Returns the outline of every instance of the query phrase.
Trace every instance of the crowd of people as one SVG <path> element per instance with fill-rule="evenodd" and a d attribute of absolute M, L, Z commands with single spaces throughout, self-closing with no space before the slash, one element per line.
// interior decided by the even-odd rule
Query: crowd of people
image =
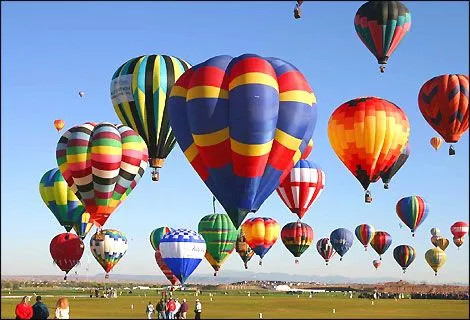
<path fill-rule="evenodd" d="M 469 300 L 469 293 L 467 292 L 462 292 L 458 293 L 415 293 L 411 294 L 411 298 L 414 299 L 440 299 L 461 300 Z"/>
<path fill-rule="evenodd" d="M 32 307 L 29 303 L 29 299 L 30 300 L 28 296 L 24 296 L 19 304 L 15 307 L 15 313 L 16 319 L 46 319 L 50 316 L 49 311 L 47 307 L 42 301 L 41 296 L 36 296 L 36 303 Z M 54 319 L 69 319 L 69 303 L 67 297 L 62 297 L 57 300 L 56 307 L 54 314 Z"/>
<path fill-rule="evenodd" d="M 186 299 L 183 299 L 181 303 L 180 303 L 178 298 L 169 297 L 171 298 L 161 298 L 154 308 L 153 304 L 151 302 L 147 305 L 146 310 L 147 318 L 152 319 L 155 313 L 157 319 L 187 319 L 187 315 L 189 308 L 189 306 Z M 195 313 L 195 319 L 201 319 L 202 309 L 202 305 L 199 299 L 196 299 L 194 311 Z"/>

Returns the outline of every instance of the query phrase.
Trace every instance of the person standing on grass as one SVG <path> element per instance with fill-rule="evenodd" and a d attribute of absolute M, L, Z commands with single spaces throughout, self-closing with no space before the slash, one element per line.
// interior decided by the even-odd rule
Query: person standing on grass
<path fill-rule="evenodd" d="M 166 312 L 165 314 L 166 305 L 163 298 L 161 298 L 159 303 L 157 304 L 156 309 L 156 310 L 158 314 L 158 319 L 166 319 Z"/>
<path fill-rule="evenodd" d="M 59 298 L 56 304 L 55 317 L 55 319 L 69 319 L 69 303 L 67 298 L 66 297 L 62 297 L 60 298 Z"/>
<path fill-rule="evenodd" d="M 168 319 L 174 319 L 175 309 L 176 311 L 176 305 L 174 299 L 173 301 L 173 297 L 172 299 L 171 297 L 167 304 L 168 314 Z"/>
<path fill-rule="evenodd" d="M 199 299 L 196 299 L 195 310 L 194 308 L 195 315 L 195 319 L 201 319 L 202 307 L 202 305 Z"/>
<path fill-rule="evenodd" d="M 152 319 L 152 313 L 154 312 L 154 308 L 153 304 L 149 301 L 149 302 L 146 308 L 147 318 L 148 319 Z"/>
<path fill-rule="evenodd" d="M 189 307 L 187 302 L 186 299 L 181 300 L 183 301 L 180 308 L 180 319 L 186 319 L 188 310 L 189 310 Z"/>
<path fill-rule="evenodd" d="M 178 298 L 176 298 L 175 301 L 175 306 L 176 306 L 174 314 L 175 314 L 175 319 L 180 319 L 180 311 L 181 303 L 180 303 Z"/>
<path fill-rule="evenodd" d="M 33 319 L 47 319 L 49 316 L 49 311 L 46 305 L 43 303 L 42 302 L 41 296 L 40 295 L 36 297 L 36 303 L 32 306 L 33 312 L 32 320 Z"/>
<path fill-rule="evenodd" d="M 15 311 L 16 319 L 31 319 L 33 315 L 33 311 L 32 306 L 28 304 L 29 298 L 26 296 L 24 296 L 19 304 L 16 306 Z"/>

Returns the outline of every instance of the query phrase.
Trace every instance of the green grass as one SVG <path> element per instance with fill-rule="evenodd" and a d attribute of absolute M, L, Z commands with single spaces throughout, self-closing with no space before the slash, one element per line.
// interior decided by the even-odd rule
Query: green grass
<path fill-rule="evenodd" d="M 469 302 L 452 300 L 432 300 L 386 299 L 374 301 L 374 306 L 369 299 L 348 298 L 342 295 L 314 295 L 311 299 L 304 293 L 298 299 L 296 295 L 261 293 L 257 295 L 252 292 L 251 297 L 243 295 L 217 293 L 211 302 L 208 292 L 199 297 L 203 305 L 203 318 L 239 318 L 252 319 L 259 318 L 259 313 L 263 314 L 263 319 L 276 318 L 357 318 L 397 318 L 420 319 L 469 318 Z M 72 319 L 83 318 L 95 319 L 116 318 L 145 318 L 145 307 L 150 300 L 155 304 L 159 301 L 154 290 L 145 298 L 142 292 L 131 295 L 123 295 L 115 299 L 93 298 L 79 298 L 73 299 L 73 295 L 83 295 L 87 292 L 64 293 L 69 296 L 70 306 L 70 314 Z M 21 298 L 1 298 L 1 319 L 14 318 L 14 308 Z M 193 308 L 196 297 L 190 292 L 176 292 L 174 297 L 186 297 L 191 306 L 187 318 L 194 318 Z M 58 296 L 53 297 L 43 297 L 43 301 L 49 307 L 51 314 Z M 35 293 L 45 295 L 54 291 L 38 291 Z M 21 295 L 19 291 L 12 291 L 10 295 Z M 331 313 L 333 308 L 337 310 L 335 314 Z M 130 309 L 133 303 L 135 309 Z M 5 295 L 3 289 L 1 295 Z"/>

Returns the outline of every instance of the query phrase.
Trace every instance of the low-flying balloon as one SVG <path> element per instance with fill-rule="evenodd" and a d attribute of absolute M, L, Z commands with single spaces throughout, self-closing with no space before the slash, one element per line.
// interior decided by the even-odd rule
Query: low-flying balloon
<path fill-rule="evenodd" d="M 366 224 L 362 224 L 357 226 L 355 230 L 355 234 L 357 238 L 363 245 L 365 249 L 367 252 L 367 248 L 373 237 L 375 233 L 375 228 L 371 225 Z"/>
<path fill-rule="evenodd" d="M 275 220 L 271 218 L 263 217 L 258 217 L 254 218 L 248 219 L 241 225 L 247 243 L 252 249 L 260 258 L 259 264 L 262 265 L 262 260 L 265 255 L 271 248 L 275 243 L 279 237 L 280 229 L 279 223 Z"/>
<path fill-rule="evenodd" d="M 74 234 L 70 233 L 62 233 L 52 238 L 50 245 L 50 253 L 55 263 L 61 270 L 65 272 L 64 280 L 67 280 L 67 275 L 72 268 L 79 262 L 82 256 L 84 251 L 84 247 L 82 242 L 78 236 Z"/>
<path fill-rule="evenodd" d="M 399 200 L 396 205 L 396 212 L 398 216 L 410 229 L 414 238 L 415 231 L 418 227 L 426 218 L 429 212 L 429 205 L 422 197 L 418 196 L 408 196 L 410 197 L 405 197 Z"/>
<path fill-rule="evenodd" d="M 317 250 L 320 255 L 325 261 L 325 262 L 327 266 L 329 262 L 332 257 L 335 253 L 335 251 L 329 239 L 330 238 L 323 238 L 319 240 L 318 239 L 316 246 Z"/>
<path fill-rule="evenodd" d="M 446 261 L 446 253 L 442 250 L 439 248 L 432 248 L 434 249 L 429 249 L 425 254 L 425 258 L 430 267 L 434 270 L 436 276 L 439 269 L 443 266 Z"/>
<path fill-rule="evenodd" d="M 430 143 L 432 146 L 436 151 L 441 147 L 442 143 L 442 138 L 438 137 L 433 137 L 430 139 Z"/>
<path fill-rule="evenodd" d="M 382 260 L 382 255 L 385 253 L 392 243 L 392 238 L 390 234 L 384 231 L 376 231 L 376 232 L 373 237 L 370 244 L 371 246 L 376 252 L 379 256 L 379 259 Z"/>
<path fill-rule="evenodd" d="M 291 252 L 294 257 L 299 258 L 310 246 L 313 241 L 314 235 L 313 229 L 307 224 L 299 221 L 295 222 L 289 223 L 284 226 L 281 231 L 281 239 L 286 248 Z M 296 258 L 295 263 L 300 262 Z"/>
<path fill-rule="evenodd" d="M 343 257 L 350 248 L 352 245 L 354 238 L 354 234 L 350 231 L 344 228 L 338 228 L 333 231 L 330 235 L 330 241 L 334 249 L 340 256 L 340 260 L 341 262 Z"/>
<path fill-rule="evenodd" d="M 104 229 L 96 232 L 90 239 L 90 250 L 97 261 L 102 267 L 106 273 L 105 278 L 109 278 L 109 273 L 125 254 L 128 248 L 128 241 L 125 235 L 120 231 L 112 229 Z"/>
<path fill-rule="evenodd" d="M 416 255 L 416 251 L 412 246 L 406 245 L 400 245 L 396 247 L 395 247 L 393 251 L 393 254 L 394 258 L 398 264 L 402 267 L 403 272 L 404 274 L 407 268 L 415 259 Z"/>
<path fill-rule="evenodd" d="M 254 254 L 254 252 L 251 248 L 246 242 L 245 234 L 244 234 L 242 229 L 240 228 L 237 239 L 235 247 L 236 252 L 238 253 L 244 264 L 245 269 L 248 269 L 248 262 L 250 261 Z"/>
<path fill-rule="evenodd" d="M 161 254 L 160 250 L 157 248 L 154 255 L 155 257 L 156 262 L 158 266 L 163 273 L 164 275 L 167 279 L 173 286 L 177 284 L 179 280 L 178 279 L 168 267 L 164 261 Z"/>

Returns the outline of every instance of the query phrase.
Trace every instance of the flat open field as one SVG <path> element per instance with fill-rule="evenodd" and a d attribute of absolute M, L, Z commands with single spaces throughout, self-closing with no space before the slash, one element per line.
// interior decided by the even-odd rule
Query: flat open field
<path fill-rule="evenodd" d="M 469 318 L 469 302 L 454 300 L 429 300 L 389 299 L 375 300 L 373 306 L 371 300 L 355 298 L 350 299 L 341 294 L 337 295 L 329 294 L 316 294 L 311 298 L 306 294 L 297 295 L 261 293 L 257 295 L 253 294 L 249 297 L 245 295 L 227 294 L 219 292 L 211 298 L 205 293 L 199 297 L 203 305 L 203 318 L 225 318 L 252 319 L 259 318 L 259 313 L 262 313 L 263 319 L 282 318 L 363 318 L 396 318 L 421 319 Z M 148 302 L 157 303 L 158 299 L 155 292 L 149 292 L 147 297 L 143 294 L 123 295 L 113 299 L 83 297 L 87 292 L 66 293 L 64 294 L 69 297 L 71 314 L 71 318 L 75 319 L 82 318 L 95 319 L 118 318 L 145 318 L 145 309 Z M 1 319 L 14 318 L 14 308 L 21 298 L 6 298 L 5 292 L 2 292 L 1 307 Z M 37 292 L 43 296 L 43 301 L 49 307 L 51 314 L 58 295 L 53 290 Z M 190 304 L 190 311 L 187 318 L 194 318 L 193 308 L 196 297 L 190 292 L 176 292 L 174 296 L 181 299 L 185 296 Z M 11 295 L 18 294 L 21 292 L 12 292 Z M 55 297 L 47 297 L 50 293 Z M 75 293 L 76 299 L 72 298 Z"/>

